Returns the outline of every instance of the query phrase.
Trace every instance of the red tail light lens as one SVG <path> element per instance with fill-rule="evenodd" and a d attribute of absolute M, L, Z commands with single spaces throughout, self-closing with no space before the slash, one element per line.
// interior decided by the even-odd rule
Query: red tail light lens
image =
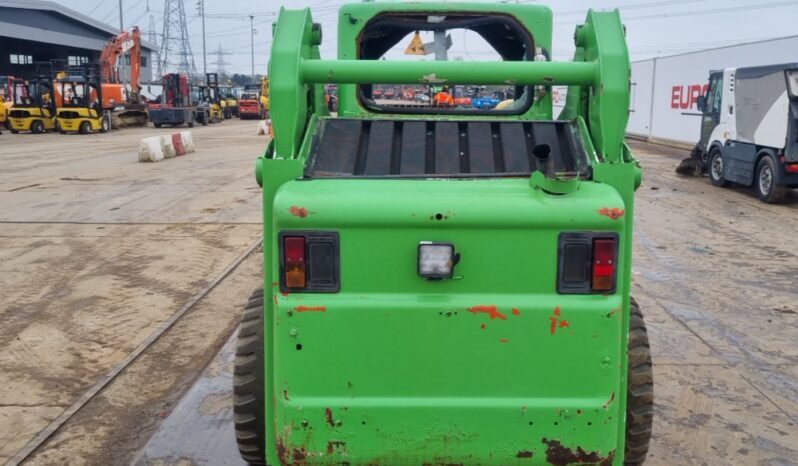
<path fill-rule="evenodd" d="M 785 163 L 784 167 L 786 172 L 789 173 L 798 173 L 798 163 Z"/>
<path fill-rule="evenodd" d="M 305 256 L 306 252 L 305 243 L 305 238 L 298 236 L 286 236 L 283 238 L 284 270 L 284 280 L 286 287 L 296 289 L 304 288 L 306 285 L 306 265 Z"/>
<path fill-rule="evenodd" d="M 600 232 L 564 232 L 559 235 L 558 244 L 558 263 L 557 292 L 561 294 L 592 294 L 601 293 L 605 294 L 614 293 L 616 288 L 619 237 L 616 233 Z"/>
<path fill-rule="evenodd" d="M 597 238 L 593 240 L 593 258 L 592 281 L 592 289 L 595 291 L 609 291 L 615 288 L 616 263 L 617 251 L 617 241 L 612 238 Z"/>

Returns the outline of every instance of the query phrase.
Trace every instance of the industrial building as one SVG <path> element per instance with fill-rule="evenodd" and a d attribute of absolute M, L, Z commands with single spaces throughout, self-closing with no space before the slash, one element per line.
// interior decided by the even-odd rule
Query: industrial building
<path fill-rule="evenodd" d="M 34 62 L 59 60 L 68 65 L 77 65 L 87 62 L 99 61 L 101 51 L 108 40 L 119 33 L 119 29 L 103 23 L 54 2 L 33 0 L 0 0 L 0 75 L 8 75 L 25 78 L 31 78 L 35 72 Z M 141 82 L 148 82 L 152 80 L 153 57 L 156 46 L 143 40 L 141 56 Z"/>
<path fill-rule="evenodd" d="M 692 147 L 700 138 L 701 113 L 697 108 L 698 96 L 705 93 L 710 71 L 731 68 L 770 65 L 795 62 L 798 48 L 798 36 L 785 37 L 716 48 L 632 62 L 631 69 L 630 119 L 627 129 L 628 134 L 652 141 Z"/>

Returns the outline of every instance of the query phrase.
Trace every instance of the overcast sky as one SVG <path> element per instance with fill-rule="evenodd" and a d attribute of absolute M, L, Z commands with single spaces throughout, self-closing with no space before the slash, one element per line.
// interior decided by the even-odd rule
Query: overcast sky
<path fill-rule="evenodd" d="M 541 0 L 532 2 L 519 0 L 520 3 L 533 3 L 547 5 L 553 9 L 555 22 L 553 52 L 554 60 L 568 60 L 573 53 L 573 27 L 583 20 L 587 8 L 602 9 L 620 8 L 623 20 L 627 27 L 627 36 L 632 60 L 642 59 L 771 38 L 798 34 L 798 0 L 789 1 L 767 0 L 757 1 L 743 0 Z M 250 14 L 254 15 L 255 72 L 265 74 L 271 40 L 271 23 L 275 20 L 280 7 L 293 8 L 311 7 L 314 20 L 323 24 L 322 57 L 332 58 L 335 51 L 337 10 L 340 5 L 353 2 L 344 0 L 304 0 L 288 1 L 266 0 L 205 0 L 206 18 L 206 40 L 208 71 L 216 71 L 219 63 L 218 49 L 222 46 L 224 67 L 227 73 L 237 72 L 246 74 L 250 72 Z M 150 15 L 154 17 L 156 37 L 159 43 L 162 30 L 164 0 L 122 0 L 125 26 L 138 25 L 147 35 Z M 55 0 L 60 3 L 114 26 L 119 24 L 118 0 Z M 184 0 L 191 44 L 197 70 L 202 71 L 202 35 L 196 0 Z M 474 34 L 454 36 L 450 57 L 467 54 L 474 59 L 487 58 Z"/>

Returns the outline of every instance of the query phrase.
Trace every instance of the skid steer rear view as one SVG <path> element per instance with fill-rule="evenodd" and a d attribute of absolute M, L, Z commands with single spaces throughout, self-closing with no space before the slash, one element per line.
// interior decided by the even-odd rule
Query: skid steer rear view
<path fill-rule="evenodd" d="M 629 59 L 619 12 L 590 12 L 575 33 L 576 51 L 573 62 L 551 62 L 552 14 L 543 5 L 367 2 L 343 6 L 339 13 L 337 60 L 320 60 L 321 28 L 308 10 L 281 10 L 275 28 L 269 69 L 273 139 L 257 162 L 256 175 L 264 193 L 264 288 L 251 296 L 240 327 L 234 382 L 236 437 L 243 458 L 253 464 L 288 465 L 615 465 L 643 463 L 648 449 L 653 411 L 652 371 L 644 320 L 630 293 L 634 193 L 641 181 L 641 170 L 624 142 L 629 96 Z M 498 86 L 514 98 L 501 108 L 403 106 L 371 95 L 374 84 L 401 86 Z M 461 29 L 479 35 L 500 58 L 485 62 L 391 60 L 391 47 L 403 47 L 417 31 L 442 37 Z M 552 85 L 569 85 L 566 107 L 558 120 L 552 120 Z M 334 118 L 325 106 L 325 84 L 338 84 L 339 108 Z"/>

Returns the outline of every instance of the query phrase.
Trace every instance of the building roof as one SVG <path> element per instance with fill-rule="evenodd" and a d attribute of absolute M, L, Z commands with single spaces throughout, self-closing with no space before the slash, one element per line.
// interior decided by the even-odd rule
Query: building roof
<path fill-rule="evenodd" d="M 42 0 L 0 0 L 0 9 L 32 10 L 45 13 L 56 13 L 95 30 L 95 34 L 91 35 L 74 34 L 64 30 L 59 31 L 47 28 L 46 24 L 30 22 L 26 24 L 21 24 L 12 17 L 10 18 L 5 15 L 0 15 L 0 35 L 10 37 L 48 43 L 52 43 L 97 50 L 101 50 L 109 39 L 119 33 L 119 29 L 99 21 L 55 2 Z M 158 46 L 142 39 L 141 44 L 143 49 L 155 51 Z"/>

